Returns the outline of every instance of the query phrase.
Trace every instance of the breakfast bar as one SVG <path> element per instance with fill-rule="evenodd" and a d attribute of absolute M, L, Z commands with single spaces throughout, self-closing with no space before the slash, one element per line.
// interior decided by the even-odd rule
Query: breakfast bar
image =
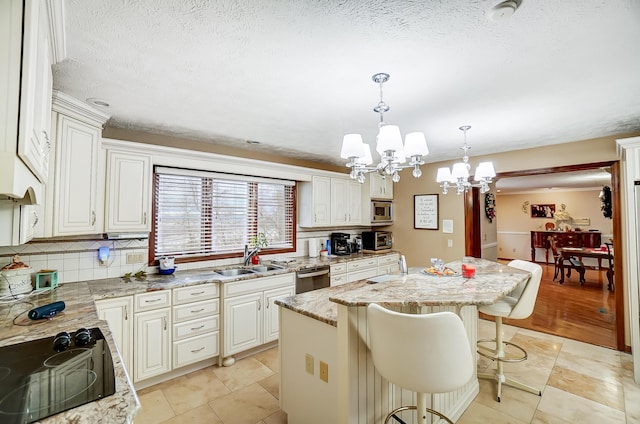
<path fill-rule="evenodd" d="M 442 311 L 453 311 L 461 316 L 471 345 L 475 347 L 477 328 L 477 306 L 492 303 L 511 291 L 519 284 L 527 281 L 530 273 L 490 261 L 476 260 L 477 272 L 474 278 L 463 278 L 460 274 L 461 265 L 460 261 L 447 264 L 456 273 L 450 276 L 426 274 L 422 268 L 411 268 L 408 275 L 391 275 L 328 288 L 286 298 L 276 301 L 280 308 L 281 383 L 280 392 L 281 407 L 288 415 L 288 423 L 376 423 L 395 407 L 405 404 L 415 404 L 414 394 L 389 383 L 376 372 L 367 345 L 367 304 L 377 303 L 394 310 L 407 313 L 428 313 Z M 459 418 L 478 393 L 478 383 L 475 376 L 466 386 L 456 392 L 430 395 L 430 407 L 439 410 L 455 420 Z M 411 423 L 414 418 L 408 413 L 401 418 Z"/>

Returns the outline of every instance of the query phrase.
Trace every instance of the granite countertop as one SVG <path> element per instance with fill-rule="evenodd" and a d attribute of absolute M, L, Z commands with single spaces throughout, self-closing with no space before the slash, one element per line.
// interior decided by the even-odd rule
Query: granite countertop
<path fill-rule="evenodd" d="M 0 346 L 4 346 L 52 336 L 62 331 L 74 331 L 83 327 L 87 328 L 98 327 L 102 332 L 109 346 L 113 360 L 116 382 L 116 394 L 104 398 L 49 417 L 39 422 L 48 424 L 72 422 L 76 424 L 94 424 L 132 421 L 140 406 L 135 390 L 123 364 L 106 321 L 99 320 L 94 301 L 160 290 L 164 290 L 208 283 L 226 283 L 294 272 L 301 269 L 344 262 L 381 255 L 360 253 L 346 256 L 335 256 L 311 258 L 307 257 L 296 257 L 288 261 L 265 261 L 265 264 L 273 263 L 283 266 L 281 270 L 240 275 L 235 277 L 223 277 L 212 272 L 219 269 L 236 268 L 241 265 L 232 265 L 221 267 L 193 270 L 177 271 L 171 275 L 150 274 L 144 280 L 116 278 L 63 284 L 53 290 L 23 297 L 17 300 L 0 304 Z M 27 312 L 35 307 L 62 300 L 66 306 L 64 311 L 52 319 L 33 321 L 28 319 Z M 336 293 L 340 290 L 334 290 L 330 293 Z M 325 299 L 325 303 L 334 304 Z"/>
<path fill-rule="evenodd" d="M 422 268 L 411 268 L 409 275 L 395 275 L 363 280 L 338 286 L 313 291 L 277 300 L 278 305 L 334 326 L 337 326 L 337 303 L 349 306 L 366 306 L 370 303 L 378 303 L 392 306 L 478 305 L 491 304 L 514 289 L 518 283 L 526 281 L 530 274 L 526 271 L 489 261 L 476 259 L 476 277 L 469 279 L 458 276 L 433 276 L 422 273 Z M 460 260 L 445 265 L 459 273 L 461 266 Z M 382 281 L 375 284 L 367 283 L 372 280 Z"/>
<path fill-rule="evenodd" d="M 99 320 L 90 290 L 86 283 L 75 283 L 60 286 L 54 290 L 7 303 L 0 303 L 0 346 L 4 346 L 52 336 L 62 331 L 74 331 L 83 327 L 87 328 L 98 327 L 102 331 L 110 350 L 114 365 L 116 392 L 112 395 L 41 420 L 40 422 L 48 424 L 73 422 L 77 424 L 118 423 L 131 422 L 140 407 L 138 399 L 130 379 L 123 364 L 106 321 Z M 66 306 L 64 311 L 52 319 L 33 321 L 27 318 L 27 312 L 33 308 L 60 300 L 64 301 Z"/>

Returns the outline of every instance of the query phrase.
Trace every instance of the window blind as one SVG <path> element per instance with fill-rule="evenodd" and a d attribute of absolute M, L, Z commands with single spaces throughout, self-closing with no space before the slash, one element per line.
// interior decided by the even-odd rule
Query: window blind
<path fill-rule="evenodd" d="M 262 231 L 266 235 L 269 249 L 292 249 L 294 245 L 295 212 L 294 203 L 295 183 L 263 178 L 232 176 L 208 172 L 163 168 L 157 167 L 155 174 L 154 204 L 155 208 L 155 239 L 154 254 L 155 258 L 168 255 L 182 257 L 212 256 L 243 251 L 246 244 L 250 244 L 252 238 Z"/>

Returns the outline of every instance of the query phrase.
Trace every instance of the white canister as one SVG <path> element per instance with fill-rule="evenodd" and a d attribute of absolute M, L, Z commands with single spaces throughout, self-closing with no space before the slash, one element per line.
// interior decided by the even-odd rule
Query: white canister
<path fill-rule="evenodd" d="M 317 257 L 318 255 L 318 251 L 319 247 L 318 240 L 315 238 L 312 238 L 308 239 L 308 252 L 309 250 L 308 256 L 311 257 Z"/>
<path fill-rule="evenodd" d="M 168 256 L 170 257 L 163 257 L 159 259 L 159 266 L 160 270 L 168 270 L 173 269 L 175 268 L 174 261 L 175 258 L 172 256 Z"/>

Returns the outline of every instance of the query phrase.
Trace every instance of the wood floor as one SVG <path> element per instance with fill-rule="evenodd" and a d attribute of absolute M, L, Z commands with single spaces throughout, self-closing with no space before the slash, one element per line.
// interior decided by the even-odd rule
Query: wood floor
<path fill-rule="evenodd" d="M 553 281 L 554 266 L 542 264 L 543 270 L 543 275 L 533 314 L 529 318 L 522 320 L 512 320 L 506 319 L 502 322 L 515 326 L 560 336 L 592 344 L 616 349 L 615 295 L 607 289 L 606 274 L 604 270 L 587 269 L 585 276 L 586 281 L 581 287 L 578 274 L 573 272 L 570 278 L 565 278 L 564 284 L 560 285 L 557 281 Z M 483 318 L 488 319 L 492 318 L 480 314 Z"/>

